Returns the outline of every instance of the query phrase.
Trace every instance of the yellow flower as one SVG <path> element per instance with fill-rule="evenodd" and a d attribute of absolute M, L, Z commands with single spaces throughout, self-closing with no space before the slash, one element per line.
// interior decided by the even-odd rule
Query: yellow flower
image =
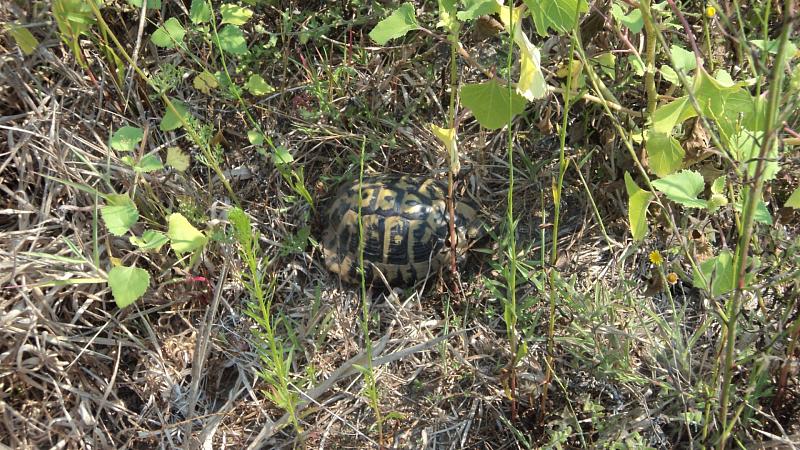
<path fill-rule="evenodd" d="M 706 16 L 709 18 L 714 18 L 716 14 L 716 8 L 713 6 L 710 5 L 706 7 L 705 12 Z"/>
<path fill-rule="evenodd" d="M 657 250 L 652 250 L 654 251 L 650 252 L 649 257 L 650 262 L 656 265 L 661 265 L 663 262 L 663 258 L 659 251 Z"/>
<path fill-rule="evenodd" d="M 678 275 L 674 272 L 670 272 L 666 277 L 668 283 L 672 285 L 674 285 L 677 283 L 678 279 Z"/>

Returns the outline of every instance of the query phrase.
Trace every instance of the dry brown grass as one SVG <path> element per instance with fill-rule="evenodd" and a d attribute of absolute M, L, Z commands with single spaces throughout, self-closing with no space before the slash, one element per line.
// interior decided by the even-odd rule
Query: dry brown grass
<path fill-rule="evenodd" d="M 254 323 L 245 313 L 249 300 L 240 280 L 242 268 L 234 242 L 222 238 L 211 244 L 196 267 L 187 269 L 169 253 L 136 253 L 127 239 L 110 236 L 96 214 L 99 199 L 77 185 L 109 192 L 139 191 L 140 225 L 158 228 L 167 212 L 182 211 L 199 227 L 223 229 L 227 210 L 233 205 L 213 173 L 197 161 L 197 149 L 180 133 L 162 133 L 156 126 L 162 112 L 144 83 L 132 77 L 119 91 L 109 80 L 113 73 L 90 41 L 85 46 L 91 68 L 80 69 L 52 28 L 38 27 L 39 48 L 25 57 L 6 35 L 0 35 L 0 445 L 16 448 L 376 448 L 375 415 L 363 395 L 364 381 L 356 366 L 366 364 L 357 289 L 342 285 L 326 272 L 313 244 L 291 252 L 286 243 L 306 225 L 318 227 L 308 206 L 288 198 L 292 193 L 269 161 L 248 145 L 238 103 L 218 95 L 205 96 L 184 83 L 175 90 L 224 137 L 220 162 L 244 208 L 262 235 L 263 269 L 276 283 L 272 312 L 291 328 L 283 328 L 282 343 L 293 350 L 291 386 L 301 399 L 300 432 L 291 427 L 285 413 L 266 399 Z M 636 431 L 654 448 L 686 442 L 687 428 L 674 420 L 688 401 L 696 408 L 698 399 L 682 391 L 665 397 L 658 393 L 708 375 L 718 333 L 709 310 L 691 289 L 674 291 L 686 308 L 683 336 L 699 333 L 699 344 L 689 349 L 691 368 L 673 361 L 657 318 L 669 321 L 674 313 L 665 298 L 642 296 L 649 267 L 643 250 L 608 242 L 602 236 L 580 180 L 570 172 L 565 193 L 557 268 L 573 280 L 559 286 L 569 300 L 559 305 L 556 327 L 556 375 L 545 410 L 540 403 L 544 374 L 547 296 L 533 280 L 521 284 L 528 353 L 516 368 L 515 418 L 509 398 L 508 343 L 500 302 L 484 280 L 498 278 L 490 264 L 499 251 L 496 242 L 483 242 L 486 252 L 469 260 L 460 295 L 437 276 L 426 290 L 371 295 L 369 328 L 387 448 L 519 448 L 527 438 L 533 446 L 545 445 L 559 428 L 571 426 L 565 446 L 624 439 Z M 328 68 L 341 66 L 349 30 L 341 29 L 304 47 L 293 40 L 282 49 L 289 67 L 275 61 L 252 67 L 283 91 L 250 104 L 250 111 L 276 142 L 290 149 L 319 205 L 339 178 L 356 174 L 359 144 L 366 137 L 369 173 L 445 174 L 445 156 L 424 124 L 446 118 L 446 85 L 428 76 L 442 71 L 445 46 L 406 45 L 383 49 L 362 46 L 369 59 L 348 64 L 352 72 L 325 106 L 309 93 L 315 86 L 311 74 L 324 79 Z M 514 202 L 521 219 L 517 237 L 527 262 L 540 256 L 540 230 L 552 226 L 550 183 L 556 172 L 558 145 L 534 129 L 537 124 L 519 120 L 515 145 L 535 166 L 519 160 Z M 469 118 L 459 132 L 464 170 L 460 194 L 476 199 L 489 226 L 498 227 L 505 212 L 508 175 L 505 133 L 485 133 Z M 193 154 L 192 169 L 184 175 L 166 171 L 137 177 L 107 146 L 109 133 L 129 122 L 149 125 L 146 150 L 176 145 Z M 626 159 L 596 157 L 584 173 L 611 237 L 625 243 L 625 187 L 614 179 Z M 121 311 L 104 283 L 80 283 L 81 278 L 104 277 L 113 257 L 147 269 L 153 280 L 143 299 Z M 607 153 L 620 146 L 613 136 L 594 131 L 608 128 L 598 109 L 579 103 L 569 135 L 578 161 L 593 144 Z M 793 401 L 799 398 L 796 366 L 792 366 L 787 404 L 781 411 L 764 410 L 761 420 L 774 442 L 790 442 L 800 429 Z M 131 23 L 109 13 L 108 19 L 128 47 L 142 44 L 139 63 L 154 74 L 167 60 L 178 66 L 191 62 L 179 54 L 157 54 Z M 780 315 L 781 305 L 797 305 L 796 281 L 785 281 L 762 303 L 769 324 L 788 324 L 792 314 Z M 301 110 L 318 111 L 327 106 L 339 112 L 309 118 Z M 6 20 L 23 16 L 18 6 L 0 10 Z M 589 399 L 605 408 L 603 417 L 585 409 Z M 785 343 L 757 342 L 779 355 Z M 535 105 L 541 116 L 561 114 Z M 796 223 L 785 239 L 797 239 Z M 480 76 L 465 69 L 465 78 Z M 44 10 L 33 21 L 49 17 Z"/>
<path fill-rule="evenodd" d="M 51 32 L 34 55 L 24 58 L 9 40 L 3 41 L 2 78 L 2 160 L 0 183 L 4 199 L 0 240 L 2 343 L 0 361 L 3 443 L 15 448 L 36 448 L 60 445 L 72 448 L 176 447 L 180 445 L 241 448 L 256 438 L 272 448 L 298 439 L 270 425 L 282 415 L 264 401 L 247 319 L 242 314 L 245 297 L 233 275 L 239 268 L 230 248 L 208 253 L 200 270 L 214 285 L 174 281 L 185 275 L 160 254 L 138 259 L 157 279 L 157 284 L 132 309 L 118 310 L 104 284 L 72 284 L 83 277 L 104 276 L 110 257 L 125 257 L 130 245 L 107 234 L 100 223 L 96 242 L 93 232 L 96 198 L 63 182 L 122 192 L 130 188 L 133 177 L 106 145 L 111 125 L 120 126 L 129 112 L 118 103 L 113 87 L 85 75 Z M 463 330 L 441 337 L 442 318 L 435 299 L 413 295 L 401 301 L 397 296 L 374 306 L 381 319 L 373 331 L 378 340 L 374 355 L 378 381 L 388 410 L 400 413 L 390 424 L 400 443 L 466 442 L 478 429 L 497 426 L 480 419 L 485 409 L 502 408 L 499 386 L 486 391 L 488 403 L 471 396 L 494 377 L 483 375 L 460 387 L 454 371 L 443 374 L 438 349 L 447 344 L 462 364 L 491 373 L 501 355 L 482 355 L 492 346 L 468 341 Z M 375 440 L 362 431 L 374 420 L 363 402 L 354 363 L 364 364 L 356 318 L 361 305 L 350 287 L 341 287 L 324 271 L 314 251 L 281 258 L 270 266 L 278 280 L 279 309 L 299 327 L 295 338 L 305 349 L 298 361 L 314 367 L 317 386 L 297 386 L 309 402 L 301 438 L 308 446 L 360 447 Z M 230 170 L 236 189 L 264 235 L 265 254 L 275 257 L 286 236 L 296 231 L 302 211 L 283 203 L 285 192 L 278 175 L 255 154 L 234 150 L 245 137 L 233 128 L 224 127 L 230 150 L 223 165 Z M 267 121 L 290 120 L 279 139 L 307 169 L 310 187 L 320 175 L 332 175 L 331 157 L 353 155 L 352 142 L 368 132 L 354 128 L 355 134 L 331 125 L 303 121 L 294 111 L 281 110 L 291 100 L 257 109 Z M 208 193 L 204 171 L 199 167 L 189 179 L 159 176 L 145 178 L 151 189 L 143 207 L 174 209 L 189 204 L 203 210 L 228 203 L 217 186 Z M 440 154 L 407 150 L 380 153 L 371 170 L 423 171 L 442 164 Z M 397 76 L 380 65 L 357 75 L 352 92 L 381 91 L 370 87 Z M 431 136 L 419 129 L 397 129 L 397 148 L 435 149 Z M 395 98 L 412 98 L 408 93 L 428 84 L 420 75 L 404 73 Z M 394 104 L 395 99 L 365 98 L 380 110 L 390 101 L 399 112 L 414 105 Z M 496 340 L 495 324 L 481 324 L 475 335 Z M 171 142 L 174 137 L 151 132 L 148 145 Z M 133 89 L 134 103 L 149 117 L 141 91 Z M 429 86 L 420 102 L 436 100 Z M 313 128 L 313 136 L 298 130 L 303 127 Z M 215 121 L 225 121 L 220 113 L 211 113 Z"/>

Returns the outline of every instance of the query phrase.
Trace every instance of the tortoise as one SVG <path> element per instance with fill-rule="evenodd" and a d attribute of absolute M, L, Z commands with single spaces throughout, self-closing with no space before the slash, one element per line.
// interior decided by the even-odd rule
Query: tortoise
<path fill-rule="evenodd" d="M 366 283 L 370 282 L 378 277 L 376 269 L 381 272 L 391 287 L 410 286 L 434 273 L 447 261 L 451 247 L 449 243 L 449 215 L 446 204 L 446 185 L 436 180 L 409 176 L 391 177 L 363 178 L 361 186 L 361 216 L 364 233 L 363 257 Z M 322 240 L 323 254 L 327 268 L 345 282 L 355 284 L 361 282 L 358 274 L 359 238 L 359 184 L 357 180 L 341 187 L 323 213 L 325 229 Z M 455 224 L 457 239 L 457 253 L 462 254 L 471 240 L 478 236 L 480 229 L 476 206 L 468 201 L 460 201 L 455 204 Z"/>

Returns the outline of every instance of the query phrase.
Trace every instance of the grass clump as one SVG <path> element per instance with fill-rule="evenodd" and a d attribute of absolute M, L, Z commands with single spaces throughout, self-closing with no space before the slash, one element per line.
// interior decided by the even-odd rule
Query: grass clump
<path fill-rule="evenodd" d="M 344 2 L 99 0 L 10 1 L 0 13 L 0 370 L 0 444 L 11 447 L 210 447 L 461 448 L 510 445 L 525 448 L 754 448 L 800 445 L 800 383 L 798 377 L 800 231 L 797 7 L 793 2 L 522 1 Z M 343 285 L 325 270 L 320 253 L 321 213 L 341 180 L 382 174 L 414 174 L 446 180 L 450 217 L 456 200 L 468 197 L 478 205 L 486 234 L 461 262 L 455 258 L 425 284 L 391 291 Z"/>

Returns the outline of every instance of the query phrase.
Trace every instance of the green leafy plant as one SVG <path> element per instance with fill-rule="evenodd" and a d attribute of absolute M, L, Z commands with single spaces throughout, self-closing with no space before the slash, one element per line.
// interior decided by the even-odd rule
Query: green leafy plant
<path fill-rule="evenodd" d="M 76 59 L 82 66 L 86 67 L 85 59 L 81 50 L 79 40 L 81 36 L 89 33 L 91 26 L 95 23 L 95 19 L 91 4 L 94 0 L 85 1 L 81 0 L 54 0 L 52 3 L 52 13 L 62 39 L 71 51 Z"/>
<path fill-rule="evenodd" d="M 313 207 L 313 200 L 310 193 L 305 186 L 304 177 L 304 170 L 301 166 L 295 170 L 292 166 L 294 159 L 292 155 L 283 147 L 277 147 L 272 155 L 272 159 L 275 166 L 281 174 L 285 181 L 290 185 L 293 190 L 306 200 L 307 203 Z"/>
<path fill-rule="evenodd" d="M 133 193 L 104 193 L 90 187 L 57 180 L 75 188 L 91 193 L 97 198 L 104 200 L 105 204 L 99 208 L 100 218 L 111 235 L 121 237 L 128 235 L 129 242 L 143 252 L 159 252 L 168 243 L 177 256 L 192 254 L 191 267 L 208 241 L 208 237 L 196 228 L 181 213 L 173 213 L 166 220 L 166 233 L 151 229 L 146 229 L 139 235 L 134 234 L 133 229 L 139 223 L 140 215 Z M 124 308 L 130 305 L 145 294 L 150 283 L 150 276 L 146 270 L 134 266 L 123 266 L 118 260 L 112 259 L 112 268 L 105 278 L 84 280 L 88 282 L 103 282 L 107 283 L 118 306 Z M 133 168 L 136 175 L 163 170 L 164 166 L 157 152 L 149 153 L 137 158 L 131 155 L 141 143 L 144 137 L 144 132 L 140 127 L 130 126 L 123 126 L 111 134 L 108 141 L 110 148 L 122 154 L 119 159 Z M 179 149 L 174 147 L 168 150 L 167 164 L 177 170 L 186 170 L 191 159 Z"/>
<path fill-rule="evenodd" d="M 85 70 L 88 82 L 109 80 L 124 97 L 122 113 L 155 105 L 155 119 L 145 127 L 123 126 L 107 137 L 106 165 L 81 164 L 98 182 L 64 184 L 94 197 L 94 252 L 87 257 L 65 236 L 70 253 L 40 257 L 87 268 L 86 276 L 48 281 L 40 286 L 92 283 L 107 285 L 120 309 L 147 295 L 152 278 L 160 289 L 170 269 L 192 270 L 204 256 L 214 262 L 217 241 L 238 249 L 225 263 L 243 285 L 265 397 L 285 415 L 274 429 L 290 421 L 299 440 L 315 437 L 300 427 L 322 409 L 300 415 L 310 384 L 322 371 L 302 357 L 329 344 L 328 293 L 315 285 L 308 314 L 323 325 L 296 333 L 297 310 L 283 309 L 284 291 L 309 293 L 298 279 L 282 279 L 275 262 L 307 254 L 315 196 L 343 165 L 382 167 L 362 149 L 359 155 L 348 140 L 360 138 L 386 154 L 390 165 L 407 155 L 392 152 L 408 129 L 419 129 L 418 116 L 442 147 L 417 166 L 446 171 L 451 199 L 463 164 L 476 170 L 469 183 L 481 195 L 501 183 L 509 195 L 487 207 L 498 227 L 488 227 L 491 241 L 475 292 L 465 291 L 453 260 L 455 286 L 448 283 L 441 332 L 446 336 L 472 331 L 471 319 L 502 340 L 490 377 L 499 404 L 480 398 L 501 426 L 492 430 L 523 447 L 643 447 L 675 434 L 697 446 L 750 445 L 751 428 L 767 421 L 766 400 L 778 411 L 791 388 L 790 369 L 800 322 L 794 318 L 795 300 L 772 309 L 773 283 L 790 293 L 797 271 L 776 268 L 799 253 L 783 234 L 791 213 L 778 208 L 800 208 L 800 190 L 790 169 L 800 82 L 791 10 L 780 3 L 726 5 L 727 18 L 711 4 L 610 0 L 589 12 L 585 0 L 438 0 L 435 5 L 405 2 L 389 12 L 376 4 L 354 1 L 311 12 L 302 2 L 285 9 L 270 1 L 215 2 L 192 0 L 188 11 L 159 0 L 116 2 L 54 1 L 52 11 L 61 38 Z M 222 183 L 234 205 L 239 202 L 220 165 L 248 155 L 257 151 L 286 195 L 271 197 L 267 216 L 289 226 L 264 240 L 241 207 L 229 208 L 226 226 L 215 229 L 202 196 L 176 195 L 172 209 L 158 195 L 187 181 L 211 190 L 201 179 Z M 378 308 L 371 308 L 362 277 L 359 325 L 368 358 L 355 368 L 362 381 L 357 395 L 372 412 L 380 445 L 392 439 L 393 422 L 410 419 L 387 409 L 388 397 L 376 370 L 372 347 Z M 441 339 L 439 378 L 460 387 L 475 382 L 467 360 L 459 359 L 457 342 Z M 130 5 L 142 9 L 129 16 L 146 21 L 143 48 L 129 55 L 105 21 L 131 13 Z M 574 239 L 598 233 L 597 270 L 570 274 Z M 284 125 L 262 120 L 275 112 L 286 118 L 293 132 L 330 142 L 312 156 L 279 136 Z M 452 398 L 425 391 L 429 373 L 418 372 L 410 384 L 421 399 L 441 408 Z M 23 24 L 5 26 L 23 53 L 37 52 L 38 42 Z M 433 94 L 414 99 L 416 84 L 383 68 L 414 71 L 431 84 Z M 615 407 L 596 396 L 574 401 L 586 378 L 599 382 Z M 397 85 L 406 101 L 400 119 L 380 108 Z M 630 393 L 666 420 L 643 421 Z M 561 215 L 571 218 L 582 207 L 589 227 L 565 228 Z M 393 86 L 358 95 L 375 74 Z M 537 145 L 538 134 L 558 136 L 558 151 Z M 486 41 L 470 34 L 489 22 L 494 34 Z M 131 100 L 132 85 L 150 89 L 142 102 Z M 602 18 L 601 46 L 594 38 L 591 19 Z M 603 222 L 627 216 L 628 230 L 616 220 L 613 238 Z M 151 146 L 150 129 L 169 142 Z M 234 115 L 243 122 L 220 138 Z M 263 71 L 282 62 L 283 75 Z M 226 120 L 202 115 L 224 110 Z M 475 303 L 486 316 L 470 317 Z M 225 146 L 231 135 L 247 141 Z M 306 275 L 313 276 L 316 264 L 305 264 Z M 692 34 L 702 28 L 704 36 L 696 43 Z M 359 222 L 360 250 L 365 231 Z M 540 205 L 528 200 L 540 192 Z"/>
<path fill-rule="evenodd" d="M 105 196 L 107 202 L 106 206 L 101 208 L 101 215 L 110 233 L 116 236 L 124 236 L 130 229 L 139 219 L 139 213 L 137 208 L 132 199 L 126 194 L 109 194 Z"/>
<path fill-rule="evenodd" d="M 747 265 L 749 244 L 755 223 L 771 224 L 773 220 L 761 193 L 764 183 L 773 180 L 780 169 L 781 149 L 775 136 L 777 125 L 790 115 L 792 102 L 780 90 L 785 64 L 797 55 L 797 47 L 785 37 L 792 24 L 784 22 L 781 38 L 772 40 L 739 38 L 762 51 L 760 66 L 750 60 L 750 71 L 760 76 L 760 82 L 771 82 L 768 96 L 761 96 L 762 89 L 755 79 L 734 80 L 728 71 L 713 68 L 713 60 L 706 66 L 687 27 L 683 13 L 671 2 L 656 4 L 646 0 L 633 9 L 623 2 L 613 2 L 610 9 L 617 24 L 634 34 L 643 32 L 647 47 L 641 55 L 636 51 L 625 60 L 636 76 L 643 76 L 647 100 L 645 129 L 638 135 L 626 131 L 613 112 L 623 110 L 603 80 L 614 79 L 619 62 L 612 52 L 587 58 L 576 26 L 587 5 L 575 0 L 524 2 L 529 9 L 503 6 L 491 1 L 462 1 L 460 10 L 454 1 L 439 1 L 439 26 L 449 31 L 448 41 L 457 46 L 460 21 L 469 21 L 488 14 L 498 15 L 515 48 L 519 79 L 513 84 L 484 69 L 489 81 L 462 84 L 459 98 L 485 129 L 501 129 L 525 110 L 526 103 L 554 90 L 542 80 L 538 50 L 515 25 L 530 16 L 539 35 L 545 36 L 551 32 L 569 34 L 571 46 L 565 71 L 566 87 L 557 90 L 564 95 L 567 110 L 575 87 L 592 89 L 595 96 L 591 98 L 604 108 L 638 169 L 643 188 L 626 172 L 624 178 L 629 199 L 628 217 L 634 241 L 640 242 L 648 238 L 650 209 L 657 209 L 672 230 L 679 228 L 667 206 L 672 203 L 686 209 L 686 215 L 719 216 L 737 211 L 740 237 L 735 252 L 724 251 L 698 264 L 683 241 L 682 249 L 694 271 L 690 281 L 714 297 L 734 293 L 723 322 L 728 340 L 723 372 L 729 376 L 735 339 L 739 296 L 752 280 L 745 274 Z M 697 170 L 682 143 L 689 119 L 698 123 L 709 135 L 731 175 L 708 178 Z M 412 4 L 404 4 L 376 25 L 369 37 L 381 45 L 415 30 L 436 36 L 419 22 Z M 458 129 L 451 124 L 447 127 L 430 126 L 450 154 L 451 167 L 458 167 L 457 142 Z M 559 177 L 554 183 L 555 228 L 558 228 L 561 186 L 567 165 L 564 156 L 563 123 Z M 671 28 L 688 32 L 692 49 L 666 40 L 664 31 Z M 730 383 L 719 385 L 721 407 L 717 416 L 727 423 Z M 660 105 L 657 77 L 677 96 Z M 514 268 L 498 267 L 502 277 L 511 282 L 506 292 L 513 300 Z M 514 240 L 500 241 L 514 267 Z M 640 161 L 633 142 L 643 142 L 646 160 Z M 506 324 L 516 324 L 515 307 L 505 312 Z M 725 425 L 719 435 L 724 446 L 731 429 Z M 770 78 L 761 69 L 774 57 Z M 785 204 L 794 207 L 798 204 L 796 191 Z M 514 234 L 514 216 L 509 212 L 506 222 Z M 513 186 L 513 160 L 509 159 L 509 182 Z M 554 259 L 558 249 L 554 239 L 551 255 Z M 717 12 L 710 9 L 704 13 L 712 19 Z M 510 62 L 501 73 L 512 74 Z M 574 99 L 591 97 L 577 92 Z M 707 426 L 710 415 L 702 418 Z M 625 111 L 635 117 L 637 111 Z M 508 197 L 511 212 L 513 199 Z"/>
<path fill-rule="evenodd" d="M 156 46 L 164 48 L 175 48 L 182 45 L 186 32 L 182 24 L 175 18 L 173 17 L 168 19 L 152 34 L 151 39 Z"/>
<path fill-rule="evenodd" d="M 241 25 L 245 24 L 252 17 L 253 13 L 252 9 L 232 4 L 223 4 L 220 8 L 222 19 L 220 23 L 224 24 Z"/>
<path fill-rule="evenodd" d="M 250 76 L 247 83 L 244 86 L 250 93 L 257 96 L 264 95 L 274 92 L 275 88 L 270 85 L 259 75 L 255 74 Z"/>
<path fill-rule="evenodd" d="M 412 3 L 405 3 L 392 12 L 392 14 L 378 23 L 369 34 L 371 38 L 381 45 L 386 44 L 389 40 L 405 36 L 409 31 L 416 30 L 420 28 L 417 22 L 415 8 Z"/>
<path fill-rule="evenodd" d="M 150 282 L 150 277 L 147 271 L 140 268 L 132 267 L 116 266 L 109 271 L 108 276 L 108 283 L 118 307 L 125 308 L 134 302 L 146 292 Z"/>
<path fill-rule="evenodd" d="M 232 235 L 238 244 L 239 254 L 246 267 L 241 275 L 243 283 L 251 298 L 247 313 L 260 327 L 252 331 L 259 342 L 258 353 L 263 363 L 259 375 L 271 387 L 263 392 L 274 404 L 286 411 L 291 422 L 297 431 L 302 431 L 296 413 L 300 399 L 299 394 L 290 388 L 293 379 L 291 369 L 293 358 L 293 348 L 290 342 L 281 340 L 278 328 L 281 324 L 281 319 L 276 319 L 272 312 L 272 301 L 275 291 L 275 278 L 267 279 L 266 274 L 261 266 L 270 262 L 263 263 L 259 246 L 259 233 L 252 228 L 249 217 L 240 209 L 234 207 L 228 214 Z"/>
<path fill-rule="evenodd" d="M 39 44 L 39 42 L 33 34 L 25 27 L 19 24 L 12 23 L 2 27 L 9 31 L 20 49 L 25 55 L 30 55 L 35 51 Z"/>
<path fill-rule="evenodd" d="M 518 60 L 520 75 L 515 88 L 510 92 L 505 88 L 509 83 L 494 79 L 481 83 L 466 84 L 461 87 L 460 92 L 463 104 L 471 110 L 480 124 L 489 129 L 498 129 L 524 110 L 526 103 L 545 95 L 546 88 L 540 65 L 539 50 L 532 44 L 519 26 L 511 33 L 511 23 L 519 23 L 529 13 L 525 6 L 515 7 L 502 6 L 494 1 L 481 1 L 467 2 L 465 10 L 456 12 L 455 2 L 440 2 L 440 19 L 439 24 L 449 29 L 454 43 L 458 40 L 457 33 L 460 28 L 459 21 L 472 21 L 485 14 L 499 14 L 520 55 Z M 386 18 L 379 22 L 371 32 L 369 36 L 379 44 L 384 44 L 390 40 L 405 36 L 409 31 L 418 30 L 431 34 L 433 33 L 419 25 L 413 5 L 409 3 L 405 3 Z M 557 11 L 573 1 L 569 0 L 546 1 L 547 7 Z M 543 21 L 541 26 L 568 26 L 569 22 L 565 23 L 558 16 L 551 21 Z M 539 14 L 540 20 L 551 16 Z M 585 8 L 584 2 L 580 0 L 581 7 Z"/>
<path fill-rule="evenodd" d="M 498 129 L 507 125 L 512 118 L 524 110 L 526 103 L 524 98 L 515 92 L 510 92 L 494 79 L 484 83 L 466 85 L 461 89 L 462 101 L 465 107 L 470 108 L 478 121 L 487 129 Z"/>

